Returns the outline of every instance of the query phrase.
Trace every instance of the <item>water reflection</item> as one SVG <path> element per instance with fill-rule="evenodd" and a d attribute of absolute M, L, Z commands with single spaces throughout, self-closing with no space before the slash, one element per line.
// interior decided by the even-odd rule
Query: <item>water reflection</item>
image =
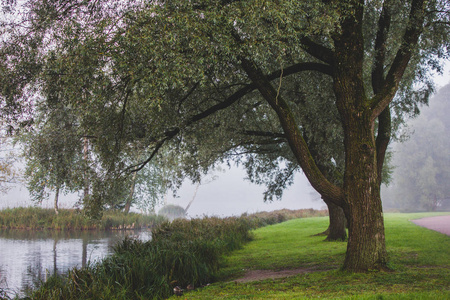
<path fill-rule="evenodd" d="M 49 275 L 56 273 L 60 274 L 75 266 L 82 267 L 89 263 L 99 260 L 112 252 L 112 247 L 126 236 L 135 236 L 143 240 L 150 240 L 150 231 L 144 231 L 38 231 L 16 230 L 0 230 L 0 291 L 5 289 L 11 297 L 16 293 L 23 295 L 24 289 L 35 287 L 41 280 L 45 281 Z"/>

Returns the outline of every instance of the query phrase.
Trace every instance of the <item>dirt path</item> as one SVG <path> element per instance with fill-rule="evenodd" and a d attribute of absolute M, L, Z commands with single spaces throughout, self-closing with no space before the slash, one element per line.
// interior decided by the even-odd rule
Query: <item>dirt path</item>
<path fill-rule="evenodd" d="M 300 268 L 298 269 L 292 269 L 276 271 L 268 270 L 251 270 L 247 271 L 243 277 L 233 280 L 233 282 L 246 282 L 263 280 L 267 279 L 271 279 L 282 278 L 292 276 L 299 274 L 303 274 L 307 273 L 316 272 L 320 270 L 309 268 Z"/>
<path fill-rule="evenodd" d="M 450 215 L 446 215 L 448 216 L 442 216 L 430 217 L 414 220 L 412 220 L 413 223 L 420 226 L 445 234 L 449 236 L 450 236 Z"/>

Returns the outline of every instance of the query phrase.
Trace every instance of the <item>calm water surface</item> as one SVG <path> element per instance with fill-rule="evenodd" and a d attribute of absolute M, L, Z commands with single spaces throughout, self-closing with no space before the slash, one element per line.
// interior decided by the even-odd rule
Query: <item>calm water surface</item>
<path fill-rule="evenodd" d="M 81 267 L 98 260 L 112 253 L 112 247 L 126 236 L 134 236 L 143 240 L 150 240 L 150 231 L 39 231 L 17 230 L 0 230 L 0 290 L 6 291 L 9 296 L 22 295 L 25 289 L 36 286 L 41 280 L 45 281 L 48 276 L 55 273 L 64 273 L 69 269 L 76 266 Z"/>

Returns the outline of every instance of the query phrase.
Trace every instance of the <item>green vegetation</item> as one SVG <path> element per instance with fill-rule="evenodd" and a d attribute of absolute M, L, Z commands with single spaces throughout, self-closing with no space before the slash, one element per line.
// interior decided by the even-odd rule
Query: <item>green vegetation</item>
<path fill-rule="evenodd" d="M 317 297 L 328 299 L 442 299 L 450 297 L 450 280 L 448 276 L 450 269 L 450 237 L 415 225 L 409 220 L 447 213 L 385 214 L 386 238 L 391 263 L 389 271 L 352 274 L 339 269 L 345 256 L 346 242 L 325 242 L 324 237 L 314 235 L 328 228 L 328 219 L 324 217 L 295 219 L 279 224 L 275 224 L 296 216 L 307 215 L 324 215 L 310 210 L 290 211 L 286 210 L 271 213 L 263 213 L 223 219 L 211 218 L 189 220 L 177 220 L 171 223 L 165 222 L 153 229 L 153 241 L 143 242 L 128 239 L 116 246 L 115 254 L 99 263 L 80 269 L 73 269 L 64 277 L 53 276 L 37 290 L 28 295 L 32 299 L 156 299 L 166 298 L 173 294 L 173 287 L 179 286 L 186 290 L 187 285 L 195 286 L 195 290 L 183 293 L 183 299 L 299 299 Z M 278 271 L 286 269 L 306 271 L 290 277 L 242 282 L 236 280 L 250 270 L 269 270 Z M 250 229 L 271 224 L 275 225 L 256 229 L 250 233 Z"/>
<path fill-rule="evenodd" d="M 105 211 L 100 220 L 94 220 L 85 215 L 81 211 L 74 209 L 60 209 L 57 216 L 53 209 L 46 209 L 35 207 L 17 207 L 19 208 L 5 209 L 0 211 L 0 228 L 25 229 L 34 229 L 38 230 L 43 229 L 68 230 L 84 230 L 99 229 L 103 230 L 114 229 L 136 229 L 148 227 L 152 227 L 166 219 L 162 217 L 154 215 L 145 215 L 133 213 L 126 214 L 122 212 L 113 210 Z"/>
<path fill-rule="evenodd" d="M 53 276 L 37 290 L 31 293 L 30 298 L 35 299 L 140 299 L 166 298 L 172 295 L 174 286 L 180 286 L 184 288 L 190 285 L 197 287 L 217 280 L 220 263 L 224 254 L 242 247 L 244 243 L 250 241 L 252 236 L 250 230 L 257 227 L 282 221 L 295 217 L 305 216 L 324 215 L 325 211 L 303 210 L 293 211 L 283 210 L 270 213 L 261 213 L 248 216 L 225 218 L 208 218 L 188 220 L 178 219 L 171 223 L 165 222 L 152 229 L 152 241 L 144 242 L 136 240 L 126 239 L 116 247 L 114 255 L 100 262 L 81 269 L 72 269 L 65 277 Z"/>
<path fill-rule="evenodd" d="M 392 272 L 372 272 L 353 274 L 339 270 L 345 255 L 346 243 L 338 242 L 324 242 L 322 237 L 312 235 L 327 228 L 327 218 L 318 218 L 298 219 L 268 227 L 258 229 L 254 231 L 254 240 L 228 257 L 221 271 L 222 281 L 183 295 L 185 299 L 301 299 L 305 298 L 348 299 L 442 299 L 450 297 L 450 280 L 448 276 L 450 269 L 450 237 L 415 225 L 408 220 L 429 216 L 440 215 L 437 213 L 418 213 L 414 214 L 385 214 L 387 248 L 390 257 Z M 233 280 L 243 275 L 248 270 L 261 270 L 304 269 L 309 272 L 285 278 L 246 282 L 237 282 Z"/>

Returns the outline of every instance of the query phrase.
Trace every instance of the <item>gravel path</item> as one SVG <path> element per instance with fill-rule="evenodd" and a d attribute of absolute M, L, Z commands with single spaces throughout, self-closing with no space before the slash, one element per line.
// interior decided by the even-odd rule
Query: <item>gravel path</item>
<path fill-rule="evenodd" d="M 448 216 L 442 216 L 430 217 L 414 220 L 412 220 L 413 223 L 420 226 L 433 230 L 437 231 L 439 232 L 450 236 L 450 215 L 446 215 Z"/>

